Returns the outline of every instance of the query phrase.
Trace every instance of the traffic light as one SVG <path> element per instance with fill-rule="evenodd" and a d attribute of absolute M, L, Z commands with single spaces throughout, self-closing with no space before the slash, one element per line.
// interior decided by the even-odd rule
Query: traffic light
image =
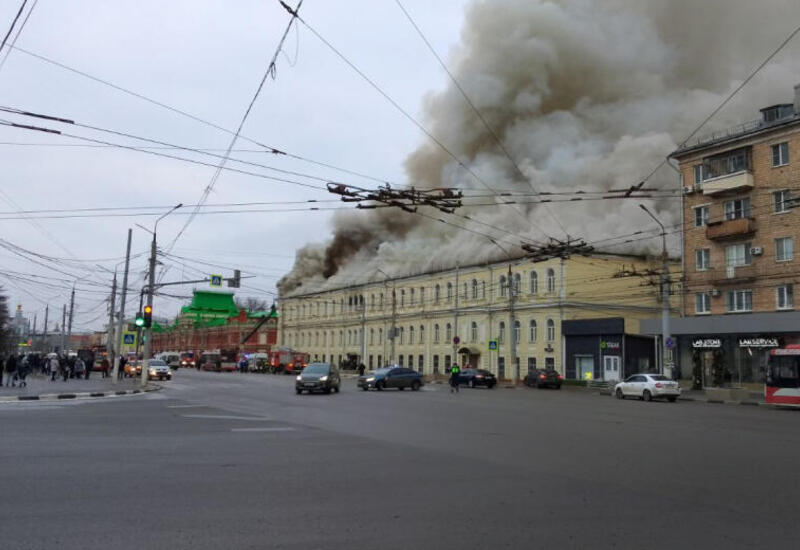
<path fill-rule="evenodd" d="M 142 325 L 146 328 L 150 328 L 152 325 L 152 306 L 148 305 L 144 307 L 144 319 L 143 317 L 144 325 Z"/>
<path fill-rule="evenodd" d="M 240 288 L 241 280 L 241 270 L 234 270 L 234 274 L 233 278 L 227 279 L 228 287 L 233 288 Z"/>
<path fill-rule="evenodd" d="M 144 318 L 141 312 L 137 313 L 134 324 L 135 324 L 135 326 L 140 328 L 144 326 Z"/>

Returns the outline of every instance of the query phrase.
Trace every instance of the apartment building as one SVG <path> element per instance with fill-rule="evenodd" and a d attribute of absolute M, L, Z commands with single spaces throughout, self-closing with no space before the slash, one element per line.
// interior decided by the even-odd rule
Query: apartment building
<path fill-rule="evenodd" d="M 795 290 L 800 279 L 796 249 L 800 236 L 800 214 L 793 199 L 800 196 L 800 85 L 795 88 L 795 102 L 764 107 L 759 119 L 700 139 L 674 152 L 671 157 L 679 162 L 683 188 L 684 281 L 683 318 L 672 320 L 672 333 L 677 335 L 679 364 L 684 377 L 697 376 L 705 386 L 734 385 L 762 380 L 769 349 L 789 343 L 800 343 L 800 315 L 795 309 Z M 654 334 L 659 328 L 649 322 L 645 328 Z"/>
<path fill-rule="evenodd" d="M 553 367 L 569 378 L 618 378 L 627 372 L 655 369 L 654 339 L 638 336 L 640 319 L 653 317 L 660 311 L 655 288 L 641 287 L 641 280 L 616 276 L 625 269 L 645 270 L 656 265 L 641 257 L 598 254 L 532 263 L 524 259 L 469 266 L 400 278 L 386 277 L 366 284 L 316 292 L 302 291 L 280 297 L 279 344 L 310 353 L 312 360 L 354 364 L 362 362 L 370 369 L 393 363 L 421 370 L 426 375 L 444 374 L 451 363 L 488 369 L 503 379 L 523 378 L 530 369 Z M 575 320 L 598 320 L 592 323 L 562 329 L 565 322 Z M 512 357 L 512 337 L 516 346 L 516 358 Z"/>

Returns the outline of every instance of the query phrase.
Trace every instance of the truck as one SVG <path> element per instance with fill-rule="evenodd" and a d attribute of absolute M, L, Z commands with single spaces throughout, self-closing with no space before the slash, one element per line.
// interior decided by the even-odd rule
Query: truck
<path fill-rule="evenodd" d="M 270 352 L 270 372 L 275 373 L 296 374 L 303 370 L 308 365 L 309 356 L 307 353 L 295 351 L 290 348 L 281 348 Z"/>
<path fill-rule="evenodd" d="M 229 349 L 216 349 L 203 351 L 199 360 L 199 366 L 201 370 L 220 372 L 234 372 L 238 370 L 237 355 L 237 351 Z"/>

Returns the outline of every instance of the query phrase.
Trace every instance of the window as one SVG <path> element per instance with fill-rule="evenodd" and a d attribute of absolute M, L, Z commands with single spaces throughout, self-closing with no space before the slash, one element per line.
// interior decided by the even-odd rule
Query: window
<path fill-rule="evenodd" d="M 500 297 L 505 297 L 506 295 L 506 277 L 502 274 L 499 278 Z"/>
<path fill-rule="evenodd" d="M 520 341 L 521 323 L 517 320 L 514 321 L 513 338 L 513 342 L 517 345 Z"/>
<path fill-rule="evenodd" d="M 794 306 L 793 301 L 793 284 L 788 284 L 780 286 L 776 288 L 777 296 L 777 309 L 782 310 L 786 310 L 793 309 Z"/>
<path fill-rule="evenodd" d="M 700 164 L 699 165 L 695 165 L 693 169 L 694 171 L 694 181 L 695 185 L 701 185 L 703 180 L 703 166 L 704 165 Z"/>
<path fill-rule="evenodd" d="M 438 304 L 440 300 L 441 289 L 439 284 L 435 284 L 434 299 L 434 304 Z"/>
<path fill-rule="evenodd" d="M 486 297 L 486 283 L 485 281 L 481 281 L 481 299 L 485 299 Z"/>
<path fill-rule="evenodd" d="M 555 341 L 555 324 L 553 320 L 552 319 L 548 319 L 546 324 L 547 336 L 547 342 L 551 342 Z"/>
<path fill-rule="evenodd" d="M 439 356 L 434 354 L 433 359 L 433 370 L 434 374 L 439 372 Z"/>
<path fill-rule="evenodd" d="M 453 295 L 453 287 L 452 283 L 448 282 L 447 285 L 447 301 L 448 303 L 452 301 Z"/>
<path fill-rule="evenodd" d="M 415 302 L 415 289 L 413 288 L 411 289 L 410 290 L 410 305 L 413 306 Z"/>
<path fill-rule="evenodd" d="M 711 310 L 710 298 L 711 299 L 710 293 L 706 292 L 695 293 L 695 308 L 696 314 L 709 314 Z"/>
<path fill-rule="evenodd" d="M 424 368 L 424 355 L 419 355 L 418 358 L 418 370 L 421 372 L 423 372 Z"/>
<path fill-rule="evenodd" d="M 379 328 L 378 333 L 378 344 L 382 344 L 383 342 L 383 328 Z M 380 365 L 380 360 L 379 363 Z"/>
<path fill-rule="evenodd" d="M 420 286 L 419 291 L 419 295 L 420 303 L 424 308 L 425 302 L 425 288 Z"/>
<path fill-rule="evenodd" d="M 529 275 L 529 293 L 533 295 L 538 294 L 538 275 L 536 271 L 531 271 Z"/>
<path fill-rule="evenodd" d="M 776 252 L 775 256 L 777 261 L 789 261 L 793 260 L 793 237 L 775 238 Z"/>
<path fill-rule="evenodd" d="M 727 292 L 727 312 L 747 312 L 752 311 L 752 290 L 735 290 Z"/>
<path fill-rule="evenodd" d="M 438 344 L 440 340 L 440 328 L 438 324 L 434 324 L 434 333 L 433 340 L 435 344 Z"/>
<path fill-rule="evenodd" d="M 473 300 L 477 300 L 479 296 L 478 291 L 478 284 L 477 280 L 473 279 L 471 283 L 472 293 L 472 298 Z"/>
<path fill-rule="evenodd" d="M 412 354 L 409 354 L 408 359 L 408 367 L 413 369 L 414 357 Z"/>
<path fill-rule="evenodd" d="M 513 287 L 515 295 L 517 296 L 520 294 L 521 288 L 521 277 L 519 273 L 517 273 L 513 275 L 513 283 L 514 287 Z"/>
<path fill-rule="evenodd" d="M 326 347 L 327 345 L 327 332 L 323 332 L 323 339 L 322 343 L 323 347 Z"/>
<path fill-rule="evenodd" d="M 555 292 L 555 273 L 553 269 L 547 269 L 547 293 L 551 294 Z"/>
<path fill-rule="evenodd" d="M 398 365 L 402 367 L 404 364 L 404 357 L 401 353 L 398 357 Z"/>
<path fill-rule="evenodd" d="M 421 325 L 419 327 L 419 343 L 422 344 L 424 343 L 424 327 L 425 326 Z"/>
<path fill-rule="evenodd" d="M 401 308 L 404 307 L 405 299 L 405 293 L 406 295 L 405 289 L 401 289 L 400 298 L 400 306 Z"/>
<path fill-rule="evenodd" d="M 445 340 L 447 344 L 451 342 L 453 337 L 452 332 L 452 326 L 449 322 L 446 325 L 446 336 Z"/>
<path fill-rule="evenodd" d="M 463 285 L 463 290 L 462 297 L 464 301 L 466 301 L 468 296 L 468 286 L 467 282 L 464 282 Z"/>
<path fill-rule="evenodd" d="M 415 327 L 411 326 L 409 328 L 409 344 L 413 344 L 414 342 L 414 328 Z"/>
<path fill-rule="evenodd" d="M 473 321 L 471 324 L 471 334 L 470 332 L 472 342 L 477 342 L 478 338 L 478 327 L 477 323 Z"/>
<path fill-rule="evenodd" d="M 695 218 L 695 227 L 700 227 L 705 226 L 708 224 L 710 213 L 709 205 L 702 205 L 694 208 Z"/>
<path fill-rule="evenodd" d="M 745 198 L 741 199 L 737 199 L 724 202 L 724 211 L 726 220 L 731 220 L 750 217 L 751 213 L 750 202 L 750 198 Z"/>
<path fill-rule="evenodd" d="M 404 344 L 404 332 L 405 332 L 403 327 L 399 327 L 399 344 L 402 345 Z"/>
<path fill-rule="evenodd" d="M 537 366 L 537 362 L 535 357 L 529 357 L 527 361 L 528 371 L 528 372 L 532 372 L 536 370 Z"/>
<path fill-rule="evenodd" d="M 548 370 L 555 370 L 555 359 L 552 357 L 548 357 L 546 358 L 545 359 L 545 369 Z"/>
<path fill-rule="evenodd" d="M 738 244 L 726 246 L 725 251 L 726 266 L 740 266 L 749 265 L 751 262 L 750 247 L 751 249 L 750 243 L 745 243 L 741 244 Z"/>
<path fill-rule="evenodd" d="M 780 213 L 790 211 L 789 202 L 788 202 L 791 198 L 791 192 L 788 190 L 783 190 L 772 193 L 773 197 L 774 213 Z"/>
<path fill-rule="evenodd" d="M 698 249 L 695 251 L 696 255 L 696 271 L 707 271 L 710 267 L 710 249 Z"/>
<path fill-rule="evenodd" d="M 503 344 L 505 339 L 505 328 L 506 326 L 504 322 L 500 322 L 499 325 L 498 333 L 498 337 L 497 339 L 500 344 Z"/>
<path fill-rule="evenodd" d="M 537 341 L 537 335 L 538 329 L 536 320 L 532 319 L 529 322 L 529 342 L 534 343 Z"/>
<path fill-rule="evenodd" d="M 789 162 L 789 153 L 788 142 L 772 145 L 772 166 L 777 167 L 787 165 Z"/>
<path fill-rule="evenodd" d="M 319 332 L 315 332 L 315 346 L 319 346 L 320 340 L 319 336 Z"/>
<path fill-rule="evenodd" d="M 743 148 L 705 159 L 703 166 L 703 181 L 732 174 L 748 170 L 750 166 L 750 152 L 748 148 Z"/>

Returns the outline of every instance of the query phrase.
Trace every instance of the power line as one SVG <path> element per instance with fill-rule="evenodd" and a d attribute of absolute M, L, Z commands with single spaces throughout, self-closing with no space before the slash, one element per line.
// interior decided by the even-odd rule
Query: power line
<path fill-rule="evenodd" d="M 29 19 L 37 4 L 39 0 L 34 0 L 32 4 L 15 35 L 4 55 L 2 60 L 0 60 L 0 70 L 1 72 L 10 54 Z M 2 50 L 2 46 L 0 46 L 0 53 Z M 23 8 L 25 3 L 23 2 Z M 3 43 L 5 44 L 5 39 Z"/>
<path fill-rule="evenodd" d="M 8 39 L 11 34 L 25 7 L 27 3 L 27 0 L 23 0 L 16 15 L 13 20 L 10 27 L 7 32 L 0 44 L 0 53 L 2 50 L 5 46 Z"/>

